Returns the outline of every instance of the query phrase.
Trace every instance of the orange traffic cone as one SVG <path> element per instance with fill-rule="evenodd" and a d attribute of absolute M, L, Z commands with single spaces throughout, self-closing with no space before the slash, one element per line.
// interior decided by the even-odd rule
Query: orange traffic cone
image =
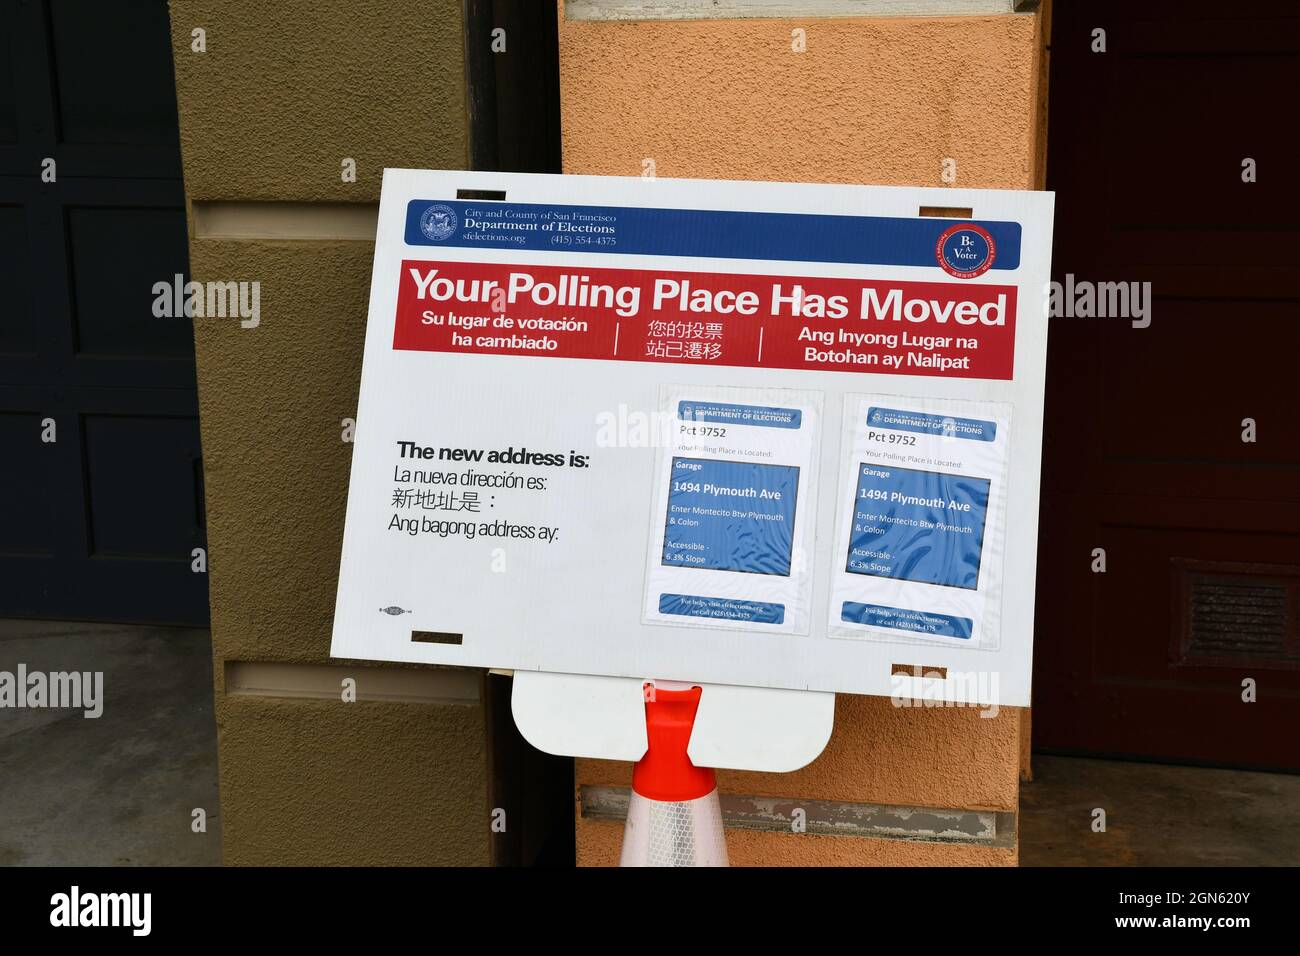
<path fill-rule="evenodd" d="M 620 866 L 728 866 L 728 861 L 714 770 L 693 766 L 686 751 L 702 692 L 700 686 L 682 690 L 668 690 L 647 684 L 646 707 L 648 750 L 633 770 L 633 788 L 626 821 Z"/>

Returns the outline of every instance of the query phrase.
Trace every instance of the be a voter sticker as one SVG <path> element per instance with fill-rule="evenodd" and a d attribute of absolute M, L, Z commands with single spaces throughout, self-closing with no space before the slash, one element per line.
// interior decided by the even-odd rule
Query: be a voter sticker
<path fill-rule="evenodd" d="M 994 263 L 996 250 L 993 236 L 982 227 L 969 223 L 951 226 L 941 234 L 936 244 L 936 259 L 945 272 L 960 279 L 974 278 L 989 270 Z"/>

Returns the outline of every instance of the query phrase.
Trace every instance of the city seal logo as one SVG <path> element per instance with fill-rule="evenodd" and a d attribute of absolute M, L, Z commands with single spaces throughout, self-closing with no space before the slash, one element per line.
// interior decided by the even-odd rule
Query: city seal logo
<path fill-rule="evenodd" d="M 937 262 L 944 271 L 953 276 L 962 279 L 974 278 L 988 271 L 994 263 L 996 251 L 994 239 L 986 229 L 971 223 L 966 223 L 949 227 L 939 236 L 935 250 Z"/>
<path fill-rule="evenodd" d="M 449 206 L 442 204 L 433 204 L 424 211 L 419 220 L 419 226 L 422 234 L 431 240 L 440 241 L 447 239 L 455 232 L 459 224 L 456 212 Z"/>

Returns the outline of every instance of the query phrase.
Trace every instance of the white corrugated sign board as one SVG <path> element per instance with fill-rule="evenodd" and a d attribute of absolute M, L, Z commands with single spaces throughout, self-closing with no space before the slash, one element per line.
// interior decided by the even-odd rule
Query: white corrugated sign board
<path fill-rule="evenodd" d="M 388 170 L 383 185 L 332 650 L 334 656 L 883 695 L 916 692 L 908 667 L 944 673 L 929 693 L 960 701 L 1026 705 L 1029 697 L 1052 198 L 1048 193 Z M 967 219 L 919 215 L 930 206 L 971 208 Z"/>

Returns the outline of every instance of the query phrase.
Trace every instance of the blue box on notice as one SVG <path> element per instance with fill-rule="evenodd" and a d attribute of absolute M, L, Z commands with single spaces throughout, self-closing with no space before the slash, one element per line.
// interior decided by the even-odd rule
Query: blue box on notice
<path fill-rule="evenodd" d="M 932 636 L 937 635 L 969 640 L 973 632 L 973 622 L 968 618 L 939 613 L 846 601 L 842 603 L 841 620 L 846 622 L 905 631 L 912 633 Z"/>
<path fill-rule="evenodd" d="M 788 576 L 791 569 L 794 524 L 800 468 L 792 466 L 674 457 L 672 463 L 662 560 L 664 566 L 707 569 Z"/>
<path fill-rule="evenodd" d="M 678 418 L 682 420 L 703 422 L 797 429 L 801 427 L 802 413 L 799 409 L 700 401 L 683 400 L 678 402 Z"/>
<path fill-rule="evenodd" d="M 922 413 L 872 406 L 867 413 L 867 424 L 876 427 L 913 432 L 924 434 L 990 442 L 995 441 L 997 425 L 992 421 Z"/>
<path fill-rule="evenodd" d="M 721 620 L 780 625 L 784 622 L 784 604 L 715 597 L 662 593 L 659 599 L 659 613 Z"/>
<path fill-rule="evenodd" d="M 871 463 L 860 463 L 846 568 L 847 572 L 970 589 L 977 589 L 990 485 L 987 479 L 925 471 Z"/>

